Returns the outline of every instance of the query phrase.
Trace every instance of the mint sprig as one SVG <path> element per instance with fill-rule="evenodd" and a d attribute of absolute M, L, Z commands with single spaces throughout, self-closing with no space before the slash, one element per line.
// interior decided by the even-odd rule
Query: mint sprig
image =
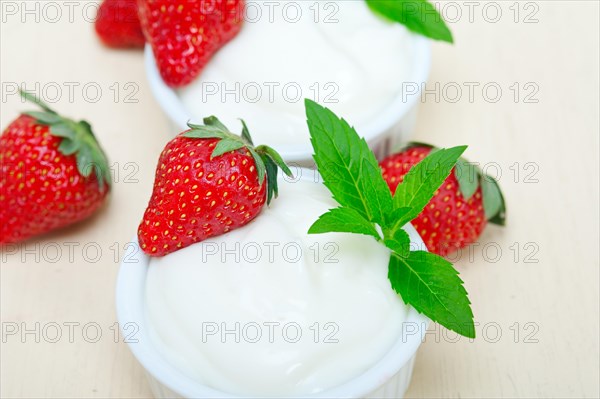
<path fill-rule="evenodd" d="M 366 0 L 367 4 L 371 10 L 389 20 L 403 24 L 410 30 L 416 33 L 423 35 L 432 39 L 453 43 L 453 38 L 451 33 L 444 20 L 434 6 L 426 0 Z"/>
<path fill-rule="evenodd" d="M 369 235 L 391 250 L 388 275 L 393 289 L 402 297 L 403 301 L 442 325 L 467 337 L 475 337 L 472 311 L 466 290 L 451 263 L 437 255 L 424 251 L 410 251 L 410 239 L 402 227 L 420 213 L 450 173 L 466 146 L 435 150 L 409 171 L 393 196 L 383 178 L 376 159 L 367 144 L 345 120 L 339 118 L 331 111 L 308 99 L 305 101 L 307 120 L 314 152 L 314 159 L 323 178 L 324 183 L 340 206 L 325 213 L 310 227 L 308 234 L 339 232 Z"/>
<path fill-rule="evenodd" d="M 384 224 L 384 218 L 390 211 L 392 207 L 392 197 L 388 187 L 381 177 L 380 171 L 377 160 L 364 139 L 358 137 L 354 129 L 344 120 L 339 118 L 332 112 L 307 99 L 306 110 L 312 145 L 315 150 L 314 158 L 324 179 L 324 184 L 331 192 L 334 198 L 340 205 L 353 209 L 365 219 L 378 224 Z"/>

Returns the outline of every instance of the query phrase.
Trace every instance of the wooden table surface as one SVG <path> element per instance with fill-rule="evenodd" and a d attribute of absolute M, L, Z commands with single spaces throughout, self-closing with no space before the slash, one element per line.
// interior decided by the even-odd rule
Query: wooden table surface
<path fill-rule="evenodd" d="M 433 44 L 433 70 L 418 118 L 416 139 L 445 146 L 469 143 L 468 158 L 485 164 L 489 173 L 501 173 L 500 182 L 508 202 L 508 227 L 488 227 L 477 246 L 463 252 L 456 262 L 472 298 L 479 339 L 471 343 L 435 326 L 419 352 L 408 397 L 599 397 L 599 7 L 598 1 L 466 2 L 440 2 L 454 32 L 456 45 Z M 1 254 L 1 397 L 147 397 L 151 395 L 141 369 L 115 332 L 114 287 L 123 247 L 133 235 L 150 193 L 156 160 L 169 135 L 167 121 L 152 96 L 144 75 L 142 53 L 135 51 L 112 51 L 99 46 L 90 22 L 96 8 L 91 2 L 2 2 L 1 48 L 2 128 L 26 107 L 14 93 L 19 84 L 42 95 L 65 113 L 89 120 L 111 158 L 116 182 L 109 205 L 89 222 L 28 242 Z"/>

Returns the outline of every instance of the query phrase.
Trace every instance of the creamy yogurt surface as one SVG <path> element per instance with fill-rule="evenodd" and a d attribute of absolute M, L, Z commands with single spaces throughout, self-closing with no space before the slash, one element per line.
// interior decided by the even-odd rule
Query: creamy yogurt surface
<path fill-rule="evenodd" d="M 152 341 L 165 360 L 196 381 L 227 393 L 256 396 L 287 396 L 311 394 L 342 384 L 361 374 L 382 358 L 399 338 L 409 310 L 392 289 L 387 277 L 389 251 L 370 237 L 338 233 L 308 235 L 307 230 L 319 215 L 336 205 L 324 185 L 310 181 L 285 182 L 280 178 L 280 196 L 253 221 L 241 228 L 150 261 L 146 284 L 146 313 Z"/>
<path fill-rule="evenodd" d="M 411 61 L 415 52 L 415 41 L 410 39 L 411 34 L 400 24 L 387 21 L 375 15 L 362 0 L 324 2 L 306 0 L 269 2 L 260 0 L 247 2 L 245 21 L 240 33 L 213 57 L 198 79 L 179 93 L 188 114 L 197 122 L 210 115 L 216 115 L 232 129 L 239 126 L 238 117 L 246 120 L 256 142 L 268 144 L 288 154 L 298 148 L 310 152 L 309 136 L 305 121 L 303 98 L 310 98 L 330 108 L 339 115 L 351 117 L 352 123 L 359 129 L 371 120 L 401 92 L 403 82 L 412 79 Z"/>

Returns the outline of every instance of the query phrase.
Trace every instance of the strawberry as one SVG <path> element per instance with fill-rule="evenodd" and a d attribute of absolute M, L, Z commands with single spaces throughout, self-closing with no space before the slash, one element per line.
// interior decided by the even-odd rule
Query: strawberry
<path fill-rule="evenodd" d="M 476 241 L 484 229 L 488 221 L 495 224 L 504 225 L 505 219 L 505 203 L 497 182 L 489 176 L 484 176 L 478 168 L 461 158 L 455 167 L 423 211 L 412 223 L 421 236 L 430 251 L 442 256 L 446 256 Z M 426 144 L 414 143 L 403 150 L 384 159 L 380 163 L 384 179 L 393 193 L 410 169 L 428 155 L 434 148 Z"/>
<path fill-rule="evenodd" d="M 175 2 L 168 0 L 139 0 L 139 17 L 147 40 L 152 47 L 158 68 L 164 81 L 171 87 L 180 87 L 190 83 L 193 79 L 197 77 L 216 51 L 235 36 L 239 32 L 242 22 L 243 0 L 189 0 L 182 2 Z"/>
<path fill-rule="evenodd" d="M 279 167 L 290 177 L 291 172 L 277 152 L 264 144 L 255 148 L 244 121 L 241 137 L 232 133 L 215 117 L 204 118 L 205 125 L 189 124 L 190 130 L 181 133 L 168 143 L 160 155 L 152 195 L 138 230 L 138 240 L 143 251 L 151 256 L 162 256 L 211 237 L 219 235 L 246 224 L 259 214 L 265 203 L 269 204 L 277 194 L 277 172 Z"/>
<path fill-rule="evenodd" d="M 143 48 L 145 41 L 144 35 L 142 31 L 138 15 L 137 0 L 104 0 L 99 9 L 95 24 L 95 29 L 102 42 L 107 46 L 117 48 Z"/>
<path fill-rule="evenodd" d="M 78 222 L 90 216 L 102 205 L 109 190 L 110 177 L 107 160 L 98 143 L 88 123 L 84 121 L 76 122 L 59 115 L 33 96 L 22 91 L 22 96 L 40 106 L 44 111 L 23 113 L 7 127 L 0 138 L 0 243 L 15 243 L 46 232 Z"/>

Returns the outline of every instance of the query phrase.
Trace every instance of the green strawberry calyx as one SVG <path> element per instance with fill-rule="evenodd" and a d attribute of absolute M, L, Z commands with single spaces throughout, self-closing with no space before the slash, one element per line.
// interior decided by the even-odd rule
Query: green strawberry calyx
<path fill-rule="evenodd" d="M 480 186 L 482 190 L 482 201 L 486 219 L 491 223 L 502 226 L 504 226 L 506 221 L 506 209 L 505 200 L 497 180 L 490 176 L 483 173 L 481 169 L 475 164 L 462 157 L 457 162 L 453 172 L 459 184 L 459 188 L 464 199 L 468 201 L 475 193 Z M 428 143 L 412 142 L 401 150 L 407 150 L 414 147 L 421 147 L 430 148 L 432 153 L 438 149 Z"/>
<path fill-rule="evenodd" d="M 190 130 L 183 133 L 183 137 L 205 139 L 212 138 L 219 139 L 217 144 L 211 155 L 211 159 L 215 158 L 224 154 L 242 149 L 247 149 L 255 162 L 259 185 L 263 185 L 266 177 L 267 187 L 267 205 L 269 205 L 272 199 L 278 197 L 277 175 L 279 167 L 289 178 L 294 176 L 279 153 L 269 146 L 261 145 L 255 147 L 247 126 L 244 120 L 241 120 L 242 126 L 242 131 L 240 136 L 233 133 L 215 116 L 211 116 L 203 119 L 204 125 L 200 125 L 188 123 Z"/>
<path fill-rule="evenodd" d="M 31 111 L 22 113 L 35 119 L 38 124 L 48 126 L 51 135 L 61 138 L 58 150 L 66 156 L 75 155 L 78 171 L 83 177 L 88 178 L 94 173 L 100 189 L 102 192 L 105 184 L 110 188 L 111 182 L 110 170 L 107 158 L 95 136 L 89 123 L 84 120 L 77 122 L 62 116 L 50 108 L 42 101 L 33 95 L 21 90 L 20 93 L 23 98 L 39 106 L 43 111 Z"/>

